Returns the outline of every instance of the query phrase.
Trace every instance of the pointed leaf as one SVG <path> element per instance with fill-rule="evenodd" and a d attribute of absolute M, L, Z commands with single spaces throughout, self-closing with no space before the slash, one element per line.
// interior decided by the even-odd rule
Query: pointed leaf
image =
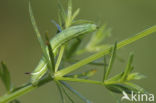
<path fill-rule="evenodd" d="M 40 44 L 43 54 L 45 57 L 46 59 L 47 57 L 46 46 L 43 41 L 41 35 L 39 31 L 36 23 L 35 20 L 32 10 L 30 2 L 29 3 L 29 10 L 31 21 L 31 22 L 36 33 L 37 38 Z"/>
<path fill-rule="evenodd" d="M 57 59 L 55 67 L 55 72 L 57 72 L 59 68 L 61 61 L 63 57 L 64 51 L 66 46 L 64 45 L 62 46 L 61 46 L 58 58 Z"/>
<path fill-rule="evenodd" d="M 132 64 L 134 55 L 132 54 L 131 54 L 128 61 L 126 68 L 122 77 L 123 82 L 125 79 L 126 81 L 126 79 L 129 73 L 130 75 L 130 71 L 131 72 L 133 68 L 132 69 Z"/>
<path fill-rule="evenodd" d="M 71 102 L 72 103 L 74 103 L 73 99 L 70 97 L 63 86 L 63 84 L 58 81 L 58 82 L 64 93 Z"/>
<path fill-rule="evenodd" d="M 49 68 L 51 73 L 54 73 L 55 66 L 55 62 L 53 50 L 49 40 L 48 33 L 45 34 L 45 35 L 47 43 L 48 51 L 50 58 L 50 60 L 48 60 Z"/>
<path fill-rule="evenodd" d="M 58 0 L 59 14 L 58 13 L 59 17 L 60 21 L 59 19 L 60 23 L 60 24 L 63 28 L 64 26 L 62 25 L 65 25 L 65 20 L 66 22 L 67 15 L 65 11 L 61 2 L 59 1 L 61 0 Z"/>
<path fill-rule="evenodd" d="M 74 20 L 79 13 L 80 12 L 80 8 L 79 8 L 73 13 L 72 20 L 73 22 Z"/>
<path fill-rule="evenodd" d="M 104 79 L 105 81 L 108 77 L 111 71 L 115 58 L 117 46 L 117 44 L 116 42 L 113 48 L 111 56 L 108 67 L 106 71 L 105 77 Z"/>
<path fill-rule="evenodd" d="M 67 28 L 71 25 L 72 21 L 72 0 L 68 0 L 68 6 L 67 19 L 65 22 L 66 24 L 65 28 Z"/>
<path fill-rule="evenodd" d="M 31 80 L 34 85 L 36 85 L 37 84 L 39 79 L 46 73 L 48 68 L 46 67 L 48 66 L 47 63 L 49 62 L 49 58 L 45 43 L 44 42 L 42 39 L 41 35 L 36 24 L 34 16 L 32 10 L 30 2 L 29 3 L 29 11 L 32 24 L 37 36 L 37 38 L 40 44 L 43 54 L 43 58 L 42 59 L 44 60 L 40 62 L 44 62 L 43 61 L 46 63 L 45 65 L 41 64 L 42 65 L 41 68 L 37 69 L 36 68 L 32 74 L 31 72 L 32 76 L 31 79 L 33 80 Z"/>
<path fill-rule="evenodd" d="M 85 103 L 92 103 L 90 101 L 83 96 L 69 85 L 65 82 L 61 81 L 62 84 L 74 94 L 81 98 Z"/>
<path fill-rule="evenodd" d="M 103 68 L 104 66 L 103 70 L 104 68 L 103 73 L 103 80 L 102 80 L 104 83 L 105 79 L 106 71 L 107 67 L 106 69 L 107 65 L 104 65 L 108 63 L 107 62 L 105 55 L 104 57 L 104 63 Z"/>
<path fill-rule="evenodd" d="M 0 77 L 5 86 L 6 89 L 9 93 L 12 89 L 12 86 L 11 81 L 10 74 L 6 65 L 2 62 L 1 61 L 0 75 Z"/>
<path fill-rule="evenodd" d="M 65 103 L 65 100 L 63 94 L 62 89 L 57 80 L 56 83 L 56 84 L 58 88 L 61 98 L 61 102 L 64 103 Z"/>

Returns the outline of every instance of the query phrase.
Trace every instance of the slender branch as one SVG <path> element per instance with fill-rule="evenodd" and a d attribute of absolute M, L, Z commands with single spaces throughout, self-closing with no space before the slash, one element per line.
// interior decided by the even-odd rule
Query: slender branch
<path fill-rule="evenodd" d="M 20 96 L 21 96 L 41 86 L 53 80 L 51 77 L 52 76 L 47 76 L 49 77 L 45 77 L 41 80 L 40 80 L 38 85 L 36 86 L 35 86 L 30 83 L 26 84 L 23 88 L 19 88 L 19 89 L 9 94 L 5 95 L 0 98 L 0 103 L 6 103 L 19 97 Z M 89 57 L 84 59 L 77 63 L 73 65 L 63 69 L 57 72 L 56 73 L 55 75 L 57 78 L 69 73 L 83 66 L 84 65 L 89 63 L 109 53 L 109 51 L 111 48 L 111 47 L 107 49 L 92 55 Z M 156 26 L 154 26 L 142 32 L 137 35 L 130 38 L 122 41 L 123 42 L 118 43 L 117 46 L 118 49 L 134 42 L 137 40 L 142 38 L 154 32 L 156 32 Z M 95 84 L 101 84 L 101 82 L 95 81 L 94 85 Z M 90 83 L 94 81 L 84 81 L 82 82 L 86 82 Z M 79 82 L 81 82 L 77 79 L 74 79 Z M 40 66 L 37 68 L 41 68 Z M 70 80 L 69 78 L 68 80 Z"/>
<path fill-rule="evenodd" d="M 83 79 L 76 78 L 62 77 L 58 77 L 54 79 L 58 80 L 67 81 L 78 82 L 89 83 L 93 84 L 104 85 L 104 83 L 100 81 L 91 80 Z"/>
<path fill-rule="evenodd" d="M 1 97 L 0 99 L 0 103 L 6 103 L 15 99 L 29 92 L 30 92 L 35 89 L 38 88 L 43 85 L 53 80 L 51 77 L 52 76 L 48 76 L 44 78 L 38 83 L 39 84 L 35 86 L 30 83 L 28 83 L 24 85 L 21 85 L 23 86 L 16 88 L 18 89 L 14 91 Z"/>
<path fill-rule="evenodd" d="M 92 55 L 87 58 L 84 59 L 70 66 L 60 70 L 61 71 L 56 72 L 55 74 L 56 78 L 57 76 L 61 76 L 60 77 L 72 72 L 73 71 L 74 71 L 83 66 L 93 61 L 102 57 L 103 57 L 103 56 L 108 54 L 112 47 L 111 45 L 110 47 L 106 49 Z M 121 48 L 138 40 L 155 32 L 156 32 L 156 26 L 152 26 L 152 27 L 147 29 L 142 32 L 141 32 L 136 35 L 132 37 L 122 41 L 117 44 L 117 49 Z"/>

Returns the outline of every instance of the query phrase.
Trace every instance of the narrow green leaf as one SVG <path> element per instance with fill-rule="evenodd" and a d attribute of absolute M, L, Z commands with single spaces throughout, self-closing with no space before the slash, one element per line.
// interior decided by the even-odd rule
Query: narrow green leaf
<path fill-rule="evenodd" d="M 64 52 L 65 48 L 65 45 L 61 46 L 58 58 L 57 57 L 57 61 L 55 67 L 55 72 L 57 72 L 59 68 L 59 66 L 63 57 Z"/>
<path fill-rule="evenodd" d="M 76 70 L 81 67 L 91 62 L 104 56 L 105 55 L 107 55 L 112 47 L 110 47 L 106 49 L 96 53 L 87 58 L 84 59 L 74 64 L 59 71 L 55 73 L 56 78 L 58 76 L 62 76 L 67 74 L 75 70 Z M 152 27 L 145 30 L 132 37 L 122 41 L 117 44 L 117 49 L 121 48 L 138 40 L 155 32 L 156 32 L 156 26 L 152 26 Z"/>
<path fill-rule="evenodd" d="M 67 14 L 66 27 L 67 28 L 71 25 L 72 21 L 72 0 L 68 0 L 68 10 Z"/>
<path fill-rule="evenodd" d="M 74 103 L 73 99 L 69 96 L 64 87 L 63 88 L 64 85 L 58 81 L 58 82 L 64 93 L 71 102 L 72 103 Z"/>
<path fill-rule="evenodd" d="M 41 35 L 39 31 L 36 23 L 35 20 L 32 10 L 30 2 L 29 3 L 29 12 L 31 20 L 31 22 L 36 33 L 38 41 L 39 41 L 43 54 L 47 59 L 47 57 L 46 46 L 43 41 Z"/>
<path fill-rule="evenodd" d="M 55 69 L 54 71 L 55 67 L 55 63 L 54 54 L 52 48 L 52 47 L 49 40 L 48 33 L 46 31 L 45 38 L 46 36 L 46 41 L 48 49 L 49 57 L 50 55 L 50 60 L 48 60 L 49 64 L 48 62 L 49 65 L 50 73 L 54 73 Z"/>
<path fill-rule="evenodd" d="M 107 68 L 107 64 L 106 66 L 107 62 L 105 55 L 104 57 L 104 63 L 103 68 L 104 66 L 103 70 L 104 68 L 103 72 L 104 70 L 103 75 L 103 80 L 102 80 L 104 83 L 106 74 Z"/>
<path fill-rule="evenodd" d="M 90 101 L 83 96 L 69 85 L 65 82 L 61 82 L 62 84 L 74 94 L 81 98 L 85 103 L 92 103 Z"/>
<path fill-rule="evenodd" d="M 61 100 L 62 103 L 65 103 L 65 101 L 62 90 L 57 80 L 56 83 L 56 84 L 58 88 L 60 94 Z"/>
<path fill-rule="evenodd" d="M 132 67 L 132 64 L 134 55 L 132 54 L 131 54 L 128 61 L 126 68 L 123 75 L 121 79 L 124 81 L 124 79 L 125 81 L 128 75 L 132 70 L 131 71 Z"/>
<path fill-rule="evenodd" d="M 72 0 L 68 0 L 68 13 L 67 17 L 71 19 L 72 15 Z"/>
<path fill-rule="evenodd" d="M 117 46 L 117 43 L 115 43 L 115 44 L 112 51 L 111 56 L 108 67 L 106 70 L 106 72 L 104 80 L 106 80 L 108 77 L 112 69 L 113 64 L 115 59 Z"/>
<path fill-rule="evenodd" d="M 1 61 L 0 75 L 0 77 L 2 81 L 3 82 L 5 87 L 8 92 L 11 92 L 12 88 L 11 80 L 10 75 L 10 74 L 6 65 L 2 62 Z"/>
<path fill-rule="evenodd" d="M 73 22 L 74 20 L 79 13 L 80 12 L 80 8 L 79 8 L 73 13 L 72 20 Z"/>
<path fill-rule="evenodd" d="M 59 12 L 58 16 L 59 14 L 59 21 L 61 26 L 64 27 L 67 16 L 66 12 L 65 11 L 61 2 L 59 1 L 61 0 L 57 0 L 58 2 Z"/>

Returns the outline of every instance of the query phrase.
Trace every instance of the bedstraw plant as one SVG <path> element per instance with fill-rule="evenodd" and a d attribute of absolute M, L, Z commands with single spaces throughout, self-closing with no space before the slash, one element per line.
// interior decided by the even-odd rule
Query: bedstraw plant
<path fill-rule="evenodd" d="M 30 73 L 31 77 L 30 82 L 14 88 L 11 81 L 10 74 L 6 65 L 2 61 L 0 69 L 0 77 L 6 88 L 7 93 L 4 96 L 0 97 L 0 103 L 21 103 L 17 98 L 27 93 L 44 85 L 49 82 L 55 82 L 59 91 L 62 103 L 68 103 L 64 100 L 70 100 L 67 102 L 76 103 L 76 102 L 69 93 L 70 92 L 74 94 L 80 98 L 85 103 L 91 103 L 93 102 L 83 96 L 77 91 L 69 85 L 66 81 L 87 83 L 101 85 L 110 91 L 116 93 L 121 93 L 124 91 L 127 93 L 131 93 L 131 91 L 143 93 L 147 92 L 143 88 L 132 82 L 132 80 L 139 80 L 145 77 L 145 76 L 139 73 L 133 71 L 134 67 L 132 63 L 134 56 L 131 52 L 128 61 L 127 59 L 127 64 L 124 70 L 114 76 L 110 77 L 110 74 L 113 68 L 114 61 L 117 56 L 116 52 L 117 50 L 126 46 L 144 37 L 156 32 L 156 26 L 153 26 L 129 38 L 119 42 L 114 41 L 114 44 L 105 44 L 102 42 L 109 37 L 112 31 L 105 25 L 100 26 L 89 20 L 77 19 L 76 18 L 79 13 L 80 8 L 73 12 L 72 5 L 72 1 L 68 0 L 68 5 L 67 10 L 63 7 L 61 2 L 58 0 L 58 6 L 59 10 L 58 17 L 58 22 L 52 20 L 52 22 L 57 28 L 57 33 L 53 38 L 49 39 L 47 31 L 44 35 L 44 40 L 39 31 L 32 11 L 31 5 L 29 2 L 29 7 L 30 19 L 39 42 L 43 55 L 39 63 L 32 73 Z M 91 69 L 78 73 L 75 71 L 86 65 L 92 65 L 99 66 L 103 67 L 103 75 L 100 80 L 91 80 L 90 78 L 96 73 L 97 69 Z M 79 58 L 81 56 L 86 54 L 90 56 L 83 59 Z M 84 39 L 87 35 L 89 39 L 86 43 L 86 39 Z"/>

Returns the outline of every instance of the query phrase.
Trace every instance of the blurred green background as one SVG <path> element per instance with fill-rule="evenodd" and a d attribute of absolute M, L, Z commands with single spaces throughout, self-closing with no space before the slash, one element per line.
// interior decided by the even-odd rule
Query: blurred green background
<path fill-rule="evenodd" d="M 28 0 L 0 0 L 0 60 L 4 60 L 7 64 L 11 73 L 12 79 L 16 86 L 26 82 L 30 79 L 29 75 L 25 75 L 24 73 L 33 71 L 39 60 L 41 56 L 41 51 L 36 37 L 34 32 L 29 18 L 28 5 Z M 81 7 L 79 18 L 92 20 L 97 22 L 101 24 L 106 22 L 108 26 L 112 28 L 112 33 L 113 35 L 111 40 L 122 40 L 128 37 L 132 36 L 141 31 L 156 24 L 156 0 L 73 0 L 74 9 L 75 8 Z M 156 40 L 156 33 L 149 36 L 134 43 L 126 47 L 119 50 L 118 53 L 120 56 L 126 60 L 128 57 L 128 55 L 132 50 L 135 54 L 135 59 L 134 63 L 135 67 L 135 70 L 144 74 L 149 78 L 136 82 L 139 84 L 151 93 L 156 94 L 156 81 L 155 83 L 156 74 L 155 76 L 156 70 L 155 66 L 156 58 L 156 46 L 155 48 Z M 41 33 L 43 33 L 48 30 L 52 36 L 56 31 L 56 27 L 50 22 L 52 19 L 57 20 L 57 0 L 31 0 L 33 11 Z M 115 103 L 117 98 L 121 98 L 121 95 L 116 95 L 111 93 L 101 86 L 79 83 L 71 83 L 72 86 L 85 96 L 91 100 L 95 103 Z M 20 97 L 21 103 L 60 103 L 59 96 L 58 92 L 54 83 L 48 83 L 48 84 L 25 95 Z M 125 65 L 125 63 L 117 63 L 114 67 L 114 73 L 119 72 Z M 0 81 L 0 96 L 5 92 L 2 84 Z M 78 100 L 75 96 L 72 96 L 76 99 L 81 103 L 82 101 Z"/>

